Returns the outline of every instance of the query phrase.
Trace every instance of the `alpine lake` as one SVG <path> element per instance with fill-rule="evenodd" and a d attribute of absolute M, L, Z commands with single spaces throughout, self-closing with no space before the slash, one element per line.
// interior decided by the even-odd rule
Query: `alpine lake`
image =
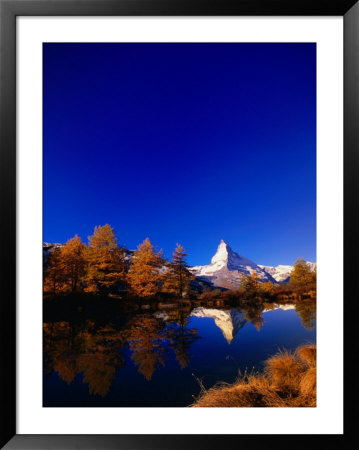
<path fill-rule="evenodd" d="M 293 350 L 299 346 L 316 342 L 316 303 L 314 299 L 299 301 L 295 303 L 282 303 L 218 306 L 215 301 L 205 305 L 198 302 L 186 302 L 143 304 L 125 308 L 104 308 L 106 312 L 99 314 L 96 305 L 78 306 L 74 309 L 68 308 L 44 307 L 43 342 L 43 407 L 186 407 L 192 404 L 200 393 L 202 385 L 206 390 L 220 382 L 234 383 L 239 375 L 253 371 L 262 371 L 264 361 L 282 349 Z"/>

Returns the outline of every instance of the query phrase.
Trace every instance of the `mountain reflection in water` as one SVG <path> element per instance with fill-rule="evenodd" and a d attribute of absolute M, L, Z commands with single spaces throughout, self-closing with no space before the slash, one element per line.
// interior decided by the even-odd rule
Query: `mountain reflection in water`
<path fill-rule="evenodd" d="M 114 318 L 109 323 L 88 319 L 80 321 L 57 321 L 44 323 L 44 406 L 56 406 L 53 401 L 47 403 L 47 395 L 55 390 L 46 381 L 56 376 L 70 388 L 80 383 L 88 386 L 89 405 L 91 397 L 103 398 L 110 397 L 109 392 L 116 379 L 122 377 L 126 384 L 126 379 L 134 390 L 134 367 L 143 380 L 137 380 L 136 388 L 152 389 L 150 382 L 157 371 L 161 372 L 162 383 L 171 382 L 174 378 L 178 380 L 193 376 L 185 371 L 193 358 L 193 370 L 196 376 L 201 374 L 199 370 L 210 372 L 214 382 L 224 380 L 216 379 L 216 370 L 221 371 L 220 364 L 215 362 L 213 345 L 218 347 L 218 352 L 226 352 L 215 329 L 219 328 L 229 349 L 240 339 L 242 331 L 251 323 L 259 332 L 266 322 L 266 314 L 272 310 L 284 310 L 295 309 L 296 314 L 301 318 L 301 328 L 312 329 L 315 323 L 315 302 L 302 302 L 299 306 L 288 305 L 280 306 L 276 305 L 252 307 L 237 309 L 220 309 L 201 307 L 190 309 L 168 309 L 137 314 L 129 314 Z M 191 354 L 196 343 L 201 341 L 196 357 Z M 69 399 L 68 406 L 83 406 L 83 402 L 79 404 Z M 199 392 L 188 392 L 188 399 Z M 231 367 L 231 371 L 238 371 L 239 367 Z M 286 342 L 277 342 L 282 348 Z M 202 362 L 200 366 L 195 365 L 197 360 Z M 216 367 L 208 366 L 211 360 Z M 140 406 L 140 399 L 133 405 Z M 183 382 L 190 385 L 194 380 Z M 123 406 L 120 399 L 117 406 Z M 183 406 L 190 403 L 187 399 Z M 153 389 L 158 389 L 154 383 Z"/>
<path fill-rule="evenodd" d="M 207 308 L 200 307 L 194 309 L 191 314 L 191 316 L 202 318 L 213 318 L 215 323 L 217 327 L 221 329 L 222 333 L 228 344 L 230 344 L 236 336 L 238 332 L 248 321 L 246 318 L 244 313 L 240 310 L 223 310 Z"/>

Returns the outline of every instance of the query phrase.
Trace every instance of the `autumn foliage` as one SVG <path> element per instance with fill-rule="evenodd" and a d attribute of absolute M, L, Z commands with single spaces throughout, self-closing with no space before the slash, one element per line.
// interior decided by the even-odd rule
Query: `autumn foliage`
<path fill-rule="evenodd" d="M 151 297 L 161 292 L 171 293 L 182 298 L 189 290 L 189 281 L 194 278 L 187 268 L 185 249 L 178 243 L 171 262 L 165 261 L 162 250 L 157 251 L 148 237 L 141 243 L 131 257 L 126 249 L 118 245 L 118 240 L 112 227 L 107 224 L 95 227 L 93 234 L 88 237 L 88 245 L 85 245 L 77 235 L 67 241 L 63 246 L 55 248 L 45 265 L 44 274 L 44 292 L 51 294 L 82 293 L 80 292 L 91 293 L 108 294 L 113 292 L 125 291 L 136 297 Z"/>
<path fill-rule="evenodd" d="M 295 264 L 291 273 L 290 284 L 291 286 L 296 287 L 307 286 L 305 287 L 311 286 L 315 286 L 316 282 L 316 268 L 312 271 L 310 267 L 302 258 L 296 260 Z"/>
<path fill-rule="evenodd" d="M 81 283 L 86 272 L 85 246 L 83 244 L 80 237 L 76 235 L 61 248 L 56 248 L 49 261 L 48 266 L 45 272 L 44 283 L 44 288 L 45 292 L 51 292 L 55 293 L 62 292 L 75 292 L 81 289 Z"/>
<path fill-rule="evenodd" d="M 85 292 L 108 292 L 114 285 L 121 285 L 125 283 L 126 275 L 126 255 L 125 250 L 117 246 L 117 239 L 111 226 L 107 224 L 103 226 L 95 227 L 93 236 L 89 236 L 89 245 L 87 248 L 87 266 L 86 283 Z"/>
<path fill-rule="evenodd" d="M 107 224 L 102 226 L 96 226 L 92 235 L 88 237 L 88 244 L 83 243 L 80 237 L 76 235 L 67 241 L 64 245 L 56 247 L 45 262 L 44 271 L 44 293 L 54 295 L 60 295 L 72 293 L 86 293 L 107 295 L 112 294 L 118 294 L 141 298 L 148 298 L 162 295 L 180 298 L 197 296 L 196 284 L 190 282 L 195 279 L 186 262 L 187 253 L 183 245 L 177 244 L 170 261 L 165 259 L 162 250 L 158 251 L 148 237 L 141 243 L 134 252 L 126 250 L 123 246 L 118 245 L 118 240 L 112 227 Z M 230 297 L 239 298 L 243 301 L 251 301 L 255 299 L 259 302 L 266 300 L 283 299 L 292 295 L 307 293 L 311 294 L 316 291 L 316 272 L 303 259 L 298 259 L 293 268 L 289 284 L 275 284 L 270 282 L 262 283 L 256 273 L 246 274 L 241 275 L 241 283 L 238 289 L 230 289 L 225 292 L 218 291 L 204 292 L 198 296 L 200 300 L 204 296 L 230 300 Z"/>
<path fill-rule="evenodd" d="M 44 273 L 44 292 L 53 294 L 73 292 L 107 292 L 117 283 L 124 283 L 126 271 L 125 250 L 117 246 L 117 240 L 114 231 L 110 225 L 95 227 L 94 234 L 89 237 L 89 246 L 83 244 L 80 237 L 76 235 L 72 238 L 68 240 L 64 246 L 55 249 L 46 265 Z"/>
<path fill-rule="evenodd" d="M 138 247 L 134 254 L 127 278 L 132 292 L 139 297 L 145 297 L 152 296 L 161 290 L 161 287 L 164 280 L 164 274 L 161 269 L 164 264 L 162 250 L 157 252 L 148 238 L 146 238 Z"/>

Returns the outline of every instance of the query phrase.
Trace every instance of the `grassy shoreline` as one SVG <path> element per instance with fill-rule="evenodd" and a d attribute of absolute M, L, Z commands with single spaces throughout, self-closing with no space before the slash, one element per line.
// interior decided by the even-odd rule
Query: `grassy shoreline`
<path fill-rule="evenodd" d="M 243 374 L 234 384 L 218 384 L 206 391 L 202 385 L 200 395 L 190 407 L 316 407 L 316 345 L 305 345 L 297 348 L 295 352 L 281 351 L 266 361 L 264 371 L 260 373 Z"/>

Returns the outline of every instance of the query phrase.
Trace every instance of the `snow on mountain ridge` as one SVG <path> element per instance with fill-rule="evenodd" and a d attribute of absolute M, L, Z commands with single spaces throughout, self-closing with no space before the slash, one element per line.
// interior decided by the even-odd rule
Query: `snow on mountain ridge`
<path fill-rule="evenodd" d="M 290 265 L 281 265 L 273 266 L 257 265 L 261 268 L 266 272 L 272 276 L 277 282 L 282 283 L 288 282 L 290 278 L 291 271 L 292 271 L 294 266 Z M 306 261 L 312 271 L 316 268 L 316 263 Z"/>
<path fill-rule="evenodd" d="M 248 274 L 256 273 L 262 282 L 269 281 L 275 282 L 271 275 L 266 272 L 252 261 L 244 257 L 233 251 L 227 243 L 222 239 L 213 258 L 211 259 L 211 264 L 200 266 L 195 266 L 190 269 L 195 276 L 205 279 L 210 282 L 215 286 L 235 289 L 239 287 L 241 282 L 241 278 L 243 274 Z"/>
<path fill-rule="evenodd" d="M 259 265 L 262 269 L 268 273 L 278 282 L 284 282 L 288 280 L 289 280 L 290 274 L 293 268 L 293 266 L 289 265 L 279 265 L 274 267 L 272 266 Z"/>

